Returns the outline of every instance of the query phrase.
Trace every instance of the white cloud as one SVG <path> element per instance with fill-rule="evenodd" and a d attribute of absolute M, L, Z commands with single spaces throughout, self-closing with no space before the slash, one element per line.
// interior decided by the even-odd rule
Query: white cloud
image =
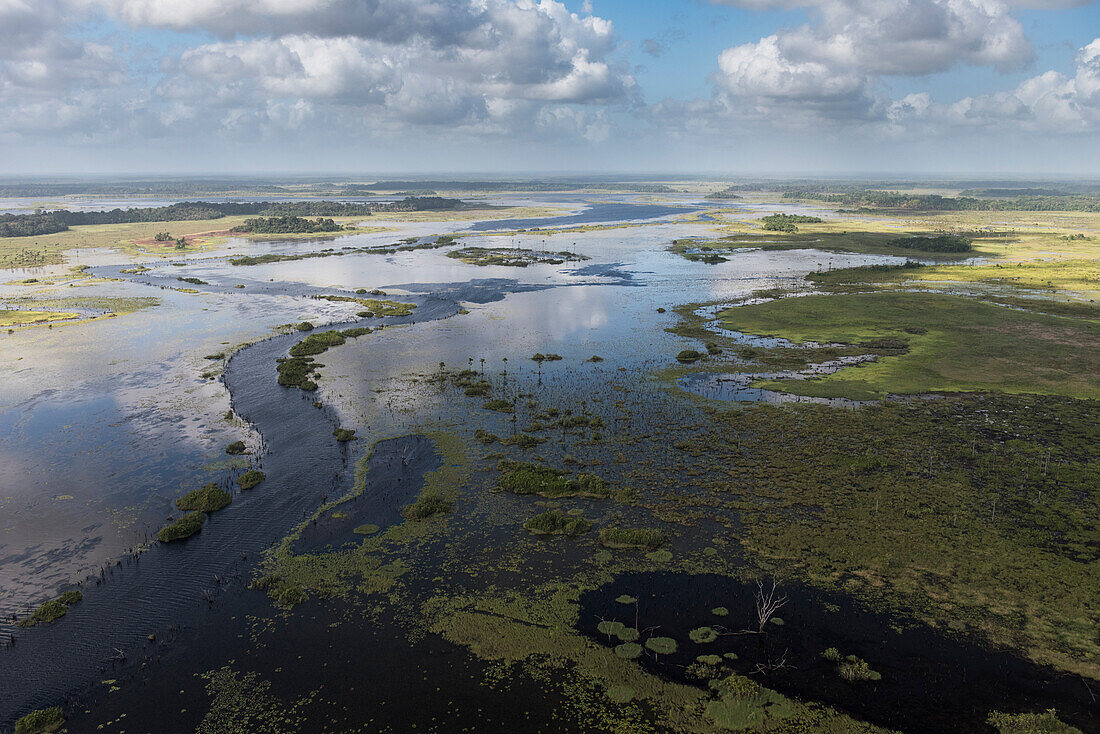
<path fill-rule="evenodd" d="M 720 3 L 761 9 L 776 8 L 806 8 L 814 22 L 778 32 L 776 42 L 783 54 L 795 62 L 821 62 L 834 69 L 873 74 L 920 75 L 947 70 L 958 64 L 988 65 L 1004 71 L 1020 68 L 1033 58 L 1032 47 L 1008 5 L 1000 0 L 731 0 Z"/>

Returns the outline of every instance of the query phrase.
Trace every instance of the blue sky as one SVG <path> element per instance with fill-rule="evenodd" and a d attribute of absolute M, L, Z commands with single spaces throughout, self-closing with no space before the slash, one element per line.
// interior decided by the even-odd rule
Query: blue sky
<path fill-rule="evenodd" d="M 1100 142 L 1100 4 L 1068 0 L 590 0 L 82 0 L 9 0 L 0 3 L 0 174 L 197 172 L 636 171 L 767 173 L 1095 174 Z"/>

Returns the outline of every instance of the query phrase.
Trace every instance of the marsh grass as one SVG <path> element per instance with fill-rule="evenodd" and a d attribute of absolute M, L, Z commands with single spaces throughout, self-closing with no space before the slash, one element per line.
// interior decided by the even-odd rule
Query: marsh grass
<path fill-rule="evenodd" d="M 208 513 L 219 510 L 229 505 L 232 501 L 232 495 L 221 489 L 214 483 L 208 483 L 200 489 L 194 490 L 179 498 L 175 502 L 177 508 L 184 511 L 198 511 Z"/>
<path fill-rule="evenodd" d="M 38 624 L 50 623 L 66 615 L 70 607 L 82 600 L 82 593 L 76 589 L 62 593 L 58 598 L 42 603 L 34 613 L 18 622 L 18 627 L 32 627 Z"/>
<path fill-rule="evenodd" d="M 207 515 L 202 512 L 194 511 L 188 513 L 171 524 L 159 530 L 157 536 L 158 541 L 165 543 L 185 539 L 199 532 L 207 519 Z"/>
<path fill-rule="evenodd" d="M 635 528 L 613 527 L 600 530 L 600 541 L 605 547 L 623 549 L 645 549 L 653 551 L 669 541 L 667 535 L 659 530 L 647 528 Z"/>
<path fill-rule="evenodd" d="M 49 708 L 36 710 L 23 716 L 15 722 L 14 734 L 48 734 L 57 730 L 63 726 L 66 720 L 60 707 L 51 707 Z"/>
<path fill-rule="evenodd" d="M 242 474 L 237 478 L 237 482 L 242 490 L 250 490 L 266 479 L 266 474 L 260 470 L 250 469 Z"/>
<path fill-rule="evenodd" d="M 597 475 L 583 473 L 574 478 L 569 476 L 568 472 L 545 466 L 521 462 L 502 460 L 498 466 L 502 473 L 499 482 L 500 489 L 518 495 L 538 495 L 550 498 L 576 497 L 605 498 L 611 496 L 611 490 L 606 481 Z"/>
<path fill-rule="evenodd" d="M 424 520 L 438 515 L 450 513 L 452 509 L 452 503 L 445 498 L 442 493 L 434 491 L 423 491 L 416 501 L 402 509 L 402 515 L 406 518 L 412 520 Z"/>
<path fill-rule="evenodd" d="M 588 531 L 592 527 L 592 523 L 583 517 L 569 516 L 559 510 L 551 510 L 529 518 L 524 524 L 524 528 L 537 535 L 559 535 L 574 536 Z"/>
<path fill-rule="evenodd" d="M 1100 323 L 1023 312 L 959 296 L 909 292 L 880 292 L 855 294 L 807 296 L 730 309 L 718 315 L 724 327 L 749 333 L 780 336 L 795 341 L 865 343 L 874 348 L 905 352 L 812 380 L 763 381 L 760 386 L 805 395 L 860 398 L 883 397 L 889 393 L 913 394 L 922 392 L 992 390 L 1015 393 L 1059 394 L 1082 398 L 1100 398 Z"/>
<path fill-rule="evenodd" d="M 987 723 L 996 729 L 999 734 L 1082 734 L 1081 730 L 1076 727 L 1066 724 L 1058 719 L 1056 710 L 1051 709 L 1041 713 L 1026 713 L 1012 714 L 996 711 L 990 713 Z"/>

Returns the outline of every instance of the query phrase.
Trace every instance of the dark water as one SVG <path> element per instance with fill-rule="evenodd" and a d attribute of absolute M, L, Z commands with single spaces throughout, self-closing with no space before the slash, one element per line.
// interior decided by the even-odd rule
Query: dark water
<path fill-rule="evenodd" d="M 700 654 L 734 653 L 739 657 L 727 667 L 779 692 L 803 699 L 822 702 L 863 720 L 913 734 L 990 731 L 985 722 L 990 710 L 1041 711 L 1055 707 L 1060 718 L 1086 731 L 1097 731 L 1100 709 L 1083 679 L 1028 662 L 1010 653 L 988 649 L 972 639 L 951 636 L 917 623 L 910 623 L 866 610 L 850 598 L 791 583 L 779 587 L 790 599 L 776 614 L 784 624 L 766 624 L 767 634 L 736 634 L 759 628 L 753 600 L 758 588 L 718 575 L 639 573 L 624 576 L 580 598 L 580 630 L 602 644 L 610 643 L 596 628 L 601 619 L 618 620 L 634 628 L 635 607 L 614 601 L 623 594 L 638 598 L 638 623 L 643 639 L 651 635 L 672 637 L 680 643 L 678 652 L 655 661 L 650 654 L 639 659 L 661 674 L 703 685 L 684 671 Z M 847 682 L 837 673 L 835 664 L 823 659 L 821 653 L 828 648 L 864 659 L 882 680 Z M 712 643 L 696 644 L 689 639 L 690 630 L 705 625 L 726 633 Z M 717 616 L 710 610 L 726 606 L 728 616 Z M 767 672 L 755 672 L 758 665 L 773 666 L 781 666 Z"/>
<path fill-rule="evenodd" d="M 625 221 L 650 220 L 698 211 L 700 207 L 625 203 L 596 203 L 577 214 L 554 217 L 481 221 L 472 224 L 467 230 L 478 232 L 483 231 L 565 227 L 570 226 Z"/>

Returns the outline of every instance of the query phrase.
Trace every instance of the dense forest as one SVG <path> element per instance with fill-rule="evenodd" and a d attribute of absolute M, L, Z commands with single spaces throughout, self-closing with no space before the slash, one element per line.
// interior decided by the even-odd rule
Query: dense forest
<path fill-rule="evenodd" d="M 284 202 L 182 202 L 166 206 L 122 209 L 118 208 L 107 211 L 77 211 L 63 210 L 43 211 L 32 214 L 0 214 L 0 237 L 43 235 L 63 231 L 72 226 L 145 222 L 212 220 L 228 216 L 299 217 L 369 216 L 374 212 L 391 212 L 456 209 L 466 205 L 461 200 L 436 197 L 407 197 L 401 201 L 389 202 L 290 201 Z"/>
<path fill-rule="evenodd" d="M 315 233 L 343 231 L 345 228 L 330 218 L 320 218 L 313 220 L 291 215 L 286 216 L 253 218 L 247 219 L 244 224 L 231 228 L 232 232 L 263 234 Z"/>

